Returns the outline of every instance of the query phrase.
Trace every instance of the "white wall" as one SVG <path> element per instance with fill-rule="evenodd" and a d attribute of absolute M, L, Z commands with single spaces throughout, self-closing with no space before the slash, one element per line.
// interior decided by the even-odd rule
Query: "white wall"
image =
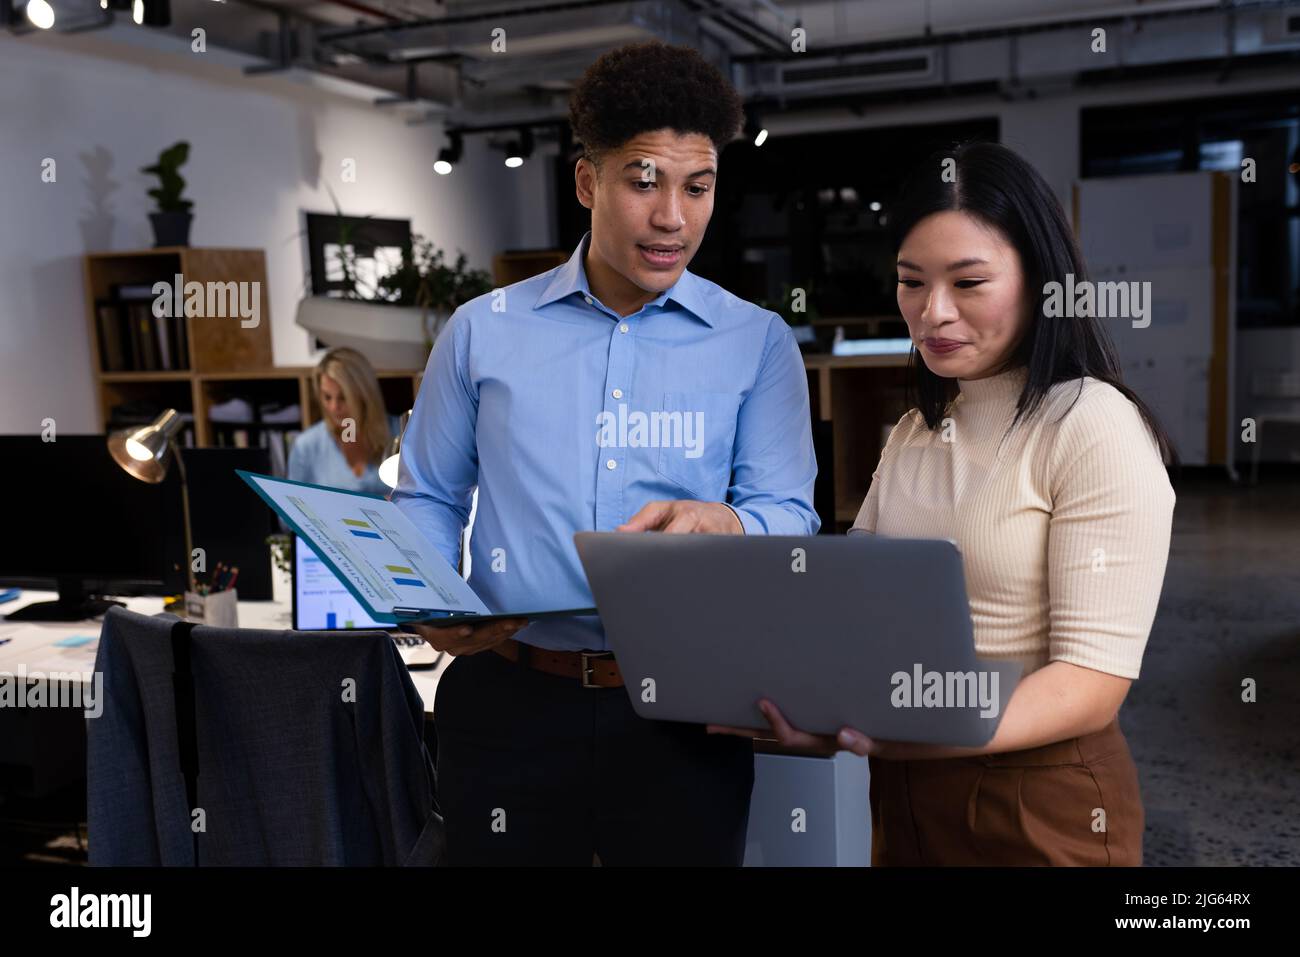
<path fill-rule="evenodd" d="M 430 167 L 442 142 L 440 125 L 408 126 L 399 115 L 276 76 L 244 78 L 232 57 L 199 58 L 172 37 L 154 40 L 164 50 L 125 45 L 101 34 L 0 36 L 0 369 L 0 432 L 33 432 L 50 415 L 64 432 L 94 431 L 98 424 L 93 393 L 81 258 L 86 252 L 148 248 L 154 243 L 147 216 L 156 179 L 139 172 L 173 141 L 190 141 L 186 196 L 195 202 L 191 245 L 262 248 L 267 256 L 274 361 L 281 365 L 309 364 L 308 336 L 292 323 L 307 269 L 302 210 L 332 212 L 327 182 L 347 214 L 410 218 L 413 228 L 450 252 L 463 247 L 473 265 L 489 270 L 493 253 L 509 247 L 550 246 L 553 242 L 549 173 L 540 160 L 509 171 L 481 137 L 466 137 L 466 158 L 449 177 L 436 176 Z M 40 167 L 45 156 L 57 161 L 57 182 L 42 183 Z M 340 174 L 343 157 L 356 159 L 357 182 L 343 183 Z"/>

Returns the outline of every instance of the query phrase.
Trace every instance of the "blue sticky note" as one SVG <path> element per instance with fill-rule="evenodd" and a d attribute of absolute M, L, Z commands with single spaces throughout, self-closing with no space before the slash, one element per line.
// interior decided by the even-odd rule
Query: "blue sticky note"
<path fill-rule="evenodd" d="M 55 642 L 55 647 L 77 647 L 97 640 L 98 636 L 88 636 L 81 635 L 77 636 L 70 636 Z"/>

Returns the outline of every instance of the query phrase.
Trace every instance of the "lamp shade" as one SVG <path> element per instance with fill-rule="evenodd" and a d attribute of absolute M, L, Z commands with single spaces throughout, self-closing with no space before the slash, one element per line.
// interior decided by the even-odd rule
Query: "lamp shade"
<path fill-rule="evenodd" d="M 389 488 L 395 488 L 398 477 L 401 445 L 403 436 L 413 410 L 408 410 L 401 415 L 399 430 L 390 443 L 385 457 L 378 468 L 378 476 Z"/>
<path fill-rule="evenodd" d="M 108 441 L 110 453 L 119 466 L 137 479 L 153 484 L 161 483 L 166 475 L 170 464 L 172 444 L 178 436 L 183 425 L 180 415 L 172 408 L 161 413 L 150 425 L 124 429 L 111 434 Z"/>

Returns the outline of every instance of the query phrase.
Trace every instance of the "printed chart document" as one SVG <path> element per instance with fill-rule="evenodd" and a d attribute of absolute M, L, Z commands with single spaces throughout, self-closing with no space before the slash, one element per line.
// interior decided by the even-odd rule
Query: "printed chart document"
<path fill-rule="evenodd" d="M 316 553 L 376 621 L 397 624 L 427 621 L 432 624 L 446 624 L 449 619 L 471 618 L 477 621 L 512 618 L 534 619 L 598 614 L 595 608 L 492 612 L 394 503 L 373 494 L 335 489 L 238 470 L 237 474 L 300 536 L 308 540 Z"/>

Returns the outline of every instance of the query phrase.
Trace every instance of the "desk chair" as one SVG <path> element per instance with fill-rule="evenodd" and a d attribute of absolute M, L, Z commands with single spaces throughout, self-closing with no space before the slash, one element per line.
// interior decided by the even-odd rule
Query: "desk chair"
<path fill-rule="evenodd" d="M 149 616 L 114 607 L 105 614 L 95 667 L 103 682 L 101 716 L 87 719 L 88 839 L 91 865 L 429 865 L 438 863 L 444 844 L 443 822 L 437 806 L 435 769 L 423 739 L 423 705 L 390 637 L 381 631 L 332 634 L 197 626 L 168 614 Z"/>

